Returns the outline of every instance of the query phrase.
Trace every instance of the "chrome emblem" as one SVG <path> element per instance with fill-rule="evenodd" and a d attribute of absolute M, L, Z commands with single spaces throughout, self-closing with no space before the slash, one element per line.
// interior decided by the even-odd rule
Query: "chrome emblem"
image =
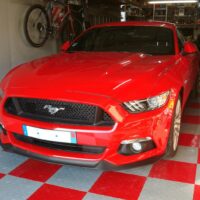
<path fill-rule="evenodd" d="M 53 115 L 59 112 L 59 111 L 63 111 L 66 109 L 62 107 L 58 108 L 59 107 L 54 107 L 51 105 L 46 105 L 42 108 L 45 110 L 49 110 L 47 111 L 52 115 Z"/>

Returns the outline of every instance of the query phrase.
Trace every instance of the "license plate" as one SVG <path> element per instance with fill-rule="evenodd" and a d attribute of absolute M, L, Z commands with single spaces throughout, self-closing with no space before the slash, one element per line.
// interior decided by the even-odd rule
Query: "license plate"
<path fill-rule="evenodd" d="M 75 132 L 62 131 L 52 130 L 42 129 L 34 127 L 30 127 L 30 126 L 23 125 L 23 129 L 24 135 L 30 137 L 42 140 L 50 141 L 54 142 L 65 143 L 71 143 L 75 144 L 77 143 L 76 134 Z"/>

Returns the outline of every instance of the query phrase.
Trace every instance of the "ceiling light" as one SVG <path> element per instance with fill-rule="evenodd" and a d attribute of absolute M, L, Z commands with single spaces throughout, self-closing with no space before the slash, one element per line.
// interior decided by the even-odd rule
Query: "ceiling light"
<path fill-rule="evenodd" d="M 150 4 L 168 4 L 183 3 L 183 4 L 186 3 L 196 3 L 199 1 L 197 0 L 159 0 L 161 1 L 157 0 L 159 1 L 154 0 L 147 2 Z"/>

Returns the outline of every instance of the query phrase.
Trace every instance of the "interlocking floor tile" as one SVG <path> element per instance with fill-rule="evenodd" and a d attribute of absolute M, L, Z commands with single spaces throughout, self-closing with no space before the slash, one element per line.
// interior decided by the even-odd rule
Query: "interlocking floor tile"
<path fill-rule="evenodd" d="M 1 179 L 0 180 L 0 199 L 3 200 L 25 200 L 39 188 L 41 187 L 42 183 L 25 179 L 7 175 Z"/>
<path fill-rule="evenodd" d="M 19 166 L 11 172 L 10 171 L 10 175 L 17 176 L 17 177 L 21 177 L 33 180 L 38 181 L 44 182 L 48 180 L 61 166 L 59 165 L 43 162 L 36 160 L 30 159 L 28 160 Z"/>
<path fill-rule="evenodd" d="M 4 177 L 4 174 L 0 173 L 0 179 Z"/>
<path fill-rule="evenodd" d="M 117 198 L 111 197 L 103 195 L 101 195 L 90 193 L 88 192 L 84 198 L 83 200 L 120 200 Z"/>
<path fill-rule="evenodd" d="M 90 190 L 90 192 L 109 196 L 124 199 L 137 199 L 139 196 L 144 184 L 146 180 L 146 178 L 144 177 L 130 174 L 126 174 L 117 172 L 104 172 L 101 176 L 96 182 Z"/>
<path fill-rule="evenodd" d="M 140 195 L 139 200 L 192 200 L 193 196 L 194 185 L 190 184 L 183 183 L 171 181 L 158 179 L 152 178 L 148 178 Z"/>
<path fill-rule="evenodd" d="M 200 116 L 185 115 L 183 115 L 182 122 L 184 123 L 197 124 L 198 125 L 199 124 L 200 126 Z"/>
<path fill-rule="evenodd" d="M 155 163 L 150 172 L 149 176 L 155 178 L 165 179 L 168 180 L 177 181 L 194 184 L 195 183 L 196 169 L 196 164 L 187 163 L 169 160 L 161 160 L 156 163 Z"/>
<path fill-rule="evenodd" d="M 193 200 L 199 200 L 200 198 L 200 186 L 198 185 L 196 185 L 194 191 L 194 193 Z"/>
<path fill-rule="evenodd" d="M 94 169 L 90 168 L 86 168 L 73 166 L 66 166 L 68 165 L 64 166 L 60 169 L 58 171 L 55 175 L 48 180 L 48 183 L 51 184 L 64 187 L 78 190 L 87 191 L 91 188 L 95 181 L 98 179 L 102 172 L 101 170 Z"/>
<path fill-rule="evenodd" d="M 199 148 L 198 157 L 198 162 L 200 165 L 200 150 Z"/>
<path fill-rule="evenodd" d="M 198 164 L 197 167 L 196 176 L 196 180 L 195 184 L 200 185 L 200 164 Z"/>
<path fill-rule="evenodd" d="M 200 126 L 199 125 L 184 123 L 182 123 L 181 127 L 181 131 L 182 133 L 193 134 L 200 135 Z"/>
<path fill-rule="evenodd" d="M 149 165 L 138 166 L 140 167 L 135 167 L 127 169 L 119 170 L 119 172 L 130 174 L 132 174 L 142 176 L 148 176 L 149 173 L 152 167 L 152 164 L 147 164 Z"/>
<path fill-rule="evenodd" d="M 186 133 L 182 133 L 181 135 L 180 133 L 179 145 L 187 146 L 192 147 L 200 147 L 200 135 L 195 135 Z"/>
<path fill-rule="evenodd" d="M 198 148 L 190 147 L 183 146 L 179 146 L 177 152 L 175 156 L 171 158 L 168 158 L 171 160 L 191 163 L 195 163 L 196 165 L 198 158 Z"/>
<path fill-rule="evenodd" d="M 0 152 L 0 172 L 4 173 L 8 173 L 14 169 L 25 161 L 27 160 L 27 158 L 23 156 L 22 156 L 12 153 L 1 151 Z"/>
<path fill-rule="evenodd" d="M 42 200 L 46 199 L 51 200 L 82 200 L 86 193 L 84 192 L 71 189 L 55 186 L 53 185 L 45 184 L 37 190 L 29 199 L 30 200 Z"/>

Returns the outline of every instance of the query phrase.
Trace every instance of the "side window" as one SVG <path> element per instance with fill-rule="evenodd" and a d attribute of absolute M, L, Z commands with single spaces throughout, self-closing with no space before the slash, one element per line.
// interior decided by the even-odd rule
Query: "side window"
<path fill-rule="evenodd" d="M 184 43 L 185 41 L 183 36 L 177 29 L 178 42 L 179 50 L 182 51 L 183 49 Z"/>

